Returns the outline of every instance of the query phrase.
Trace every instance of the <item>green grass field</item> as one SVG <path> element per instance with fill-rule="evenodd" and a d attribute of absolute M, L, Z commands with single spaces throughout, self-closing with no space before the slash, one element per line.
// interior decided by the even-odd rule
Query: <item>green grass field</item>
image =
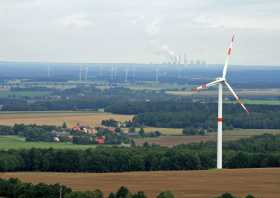
<path fill-rule="evenodd" d="M 0 98 L 15 97 L 38 97 L 50 95 L 51 92 L 47 91 L 0 91 Z"/>
<path fill-rule="evenodd" d="M 0 136 L 0 150 L 17 149 L 21 149 L 40 148 L 45 148 L 64 149 L 81 149 L 94 148 L 97 146 L 93 145 L 77 145 L 69 143 L 61 143 L 35 142 L 26 142 L 25 139 L 18 136 Z"/>
<path fill-rule="evenodd" d="M 243 104 L 250 105 L 280 105 L 280 100 L 268 100 L 270 99 L 264 100 L 255 100 L 249 99 L 245 99 L 241 101 L 245 103 Z M 237 102 L 235 101 L 229 100 L 231 101 L 226 101 L 224 102 L 230 104 L 234 104 Z"/>
<path fill-rule="evenodd" d="M 244 99 L 249 96 L 261 96 L 265 98 L 276 97 L 280 96 L 280 89 L 236 89 L 237 94 L 242 98 Z M 184 96 L 186 97 L 194 95 L 195 96 L 204 96 L 202 97 L 209 96 L 217 96 L 217 89 L 213 88 L 212 89 L 206 90 L 199 92 L 193 92 L 189 89 L 185 91 L 166 91 L 166 94 L 178 96 Z M 229 91 L 225 90 L 225 91 L 223 94 L 226 96 L 232 96 L 232 95 Z M 191 87 L 195 87 L 197 86 L 193 86 Z"/>
<path fill-rule="evenodd" d="M 280 100 L 252 100 L 246 99 L 242 101 L 246 104 L 250 104 L 263 105 L 280 105 Z"/>

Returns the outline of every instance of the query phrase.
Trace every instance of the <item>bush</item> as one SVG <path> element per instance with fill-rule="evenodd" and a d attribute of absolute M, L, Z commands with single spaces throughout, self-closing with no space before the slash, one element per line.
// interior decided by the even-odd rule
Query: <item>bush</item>
<path fill-rule="evenodd" d="M 72 192 L 68 194 L 65 195 L 65 198 L 103 198 L 103 193 L 101 191 L 97 190 L 96 191 L 92 191 L 80 192 Z"/>
<path fill-rule="evenodd" d="M 196 135 L 207 135 L 207 131 L 206 129 L 198 128 L 184 128 L 183 131 L 183 135 L 189 136 Z"/>
<path fill-rule="evenodd" d="M 225 193 L 220 196 L 216 198 L 237 198 L 233 196 L 233 195 L 229 193 Z"/>
<path fill-rule="evenodd" d="M 111 127 L 118 127 L 119 126 L 119 122 L 113 119 L 108 119 L 110 120 L 102 120 L 101 124 L 104 126 Z"/>
<path fill-rule="evenodd" d="M 157 197 L 158 198 L 174 198 L 174 194 L 173 196 L 172 192 L 168 191 L 163 191 L 165 192 L 161 192 Z"/>
<path fill-rule="evenodd" d="M 147 197 L 144 192 L 138 192 L 131 197 L 133 198 L 147 198 Z"/>
<path fill-rule="evenodd" d="M 225 193 L 218 197 L 216 198 L 237 198 L 231 194 L 227 192 L 228 193 Z M 244 198 L 255 198 L 253 195 L 249 194 Z"/>
<path fill-rule="evenodd" d="M 245 197 L 248 198 L 255 198 L 253 195 L 249 194 Z"/>
<path fill-rule="evenodd" d="M 127 188 L 123 186 L 121 187 L 120 188 L 117 192 L 116 194 L 116 198 L 127 198 L 131 196 L 131 194 Z"/>

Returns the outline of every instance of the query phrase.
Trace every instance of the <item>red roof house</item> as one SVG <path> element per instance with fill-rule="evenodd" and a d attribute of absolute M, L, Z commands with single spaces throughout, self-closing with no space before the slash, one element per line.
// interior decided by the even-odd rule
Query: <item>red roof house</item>
<path fill-rule="evenodd" d="M 100 136 L 102 137 L 96 137 L 95 140 L 97 144 L 105 144 L 105 140 L 106 140 L 105 136 Z"/>

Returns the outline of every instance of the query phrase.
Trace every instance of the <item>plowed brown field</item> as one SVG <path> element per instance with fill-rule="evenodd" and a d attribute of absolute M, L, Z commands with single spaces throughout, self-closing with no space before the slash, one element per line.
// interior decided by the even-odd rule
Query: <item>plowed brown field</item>
<path fill-rule="evenodd" d="M 166 190 L 170 190 L 175 194 L 176 198 L 212 198 L 226 192 L 234 193 L 236 196 L 243 197 L 249 193 L 253 193 L 256 197 L 269 198 L 280 198 L 280 169 L 274 168 L 276 169 L 241 169 L 229 170 L 189 171 L 148 172 L 114 173 L 97 174 L 93 173 L 10 173 L 4 173 L 0 174 L 1 178 L 17 177 L 24 181 L 36 183 L 40 182 L 51 183 L 55 183 L 59 182 L 71 187 L 75 190 L 89 190 L 100 189 L 107 195 L 110 191 L 115 191 L 122 185 L 126 186 L 132 191 L 144 191 L 150 198 L 155 197 L 161 191 Z"/>

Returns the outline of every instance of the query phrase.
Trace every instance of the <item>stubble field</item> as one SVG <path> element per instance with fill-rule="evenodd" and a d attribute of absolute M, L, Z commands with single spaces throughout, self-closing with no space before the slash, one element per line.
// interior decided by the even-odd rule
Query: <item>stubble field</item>
<path fill-rule="evenodd" d="M 26 182 L 39 183 L 37 182 L 52 183 L 61 183 L 73 188 L 73 190 L 90 190 L 99 189 L 105 193 L 106 197 L 110 191 L 115 191 L 121 186 L 126 186 L 132 191 L 144 191 L 150 198 L 155 197 L 160 191 L 169 190 L 174 193 L 176 198 L 213 198 L 225 192 L 229 192 L 239 197 L 245 197 L 248 193 L 252 193 L 255 197 L 270 198 L 279 198 L 280 192 L 280 170 L 276 168 L 277 169 L 237 169 L 227 170 L 189 171 L 145 172 L 117 173 L 106 173 L 102 174 L 90 173 L 4 173 L 0 174 L 0 178 L 6 178 L 17 177 Z"/>
<path fill-rule="evenodd" d="M 65 121 L 68 127 L 72 127 L 79 123 L 84 125 L 95 126 L 99 126 L 102 120 L 110 119 L 114 119 L 118 121 L 124 121 L 132 119 L 133 116 L 127 115 L 123 115 L 107 113 L 91 112 L 70 112 L 72 111 L 66 112 L 53 112 L 50 111 L 46 112 L 8 112 L 0 113 L 0 125 L 13 125 L 16 123 L 44 125 L 54 125 L 61 126 Z"/>

